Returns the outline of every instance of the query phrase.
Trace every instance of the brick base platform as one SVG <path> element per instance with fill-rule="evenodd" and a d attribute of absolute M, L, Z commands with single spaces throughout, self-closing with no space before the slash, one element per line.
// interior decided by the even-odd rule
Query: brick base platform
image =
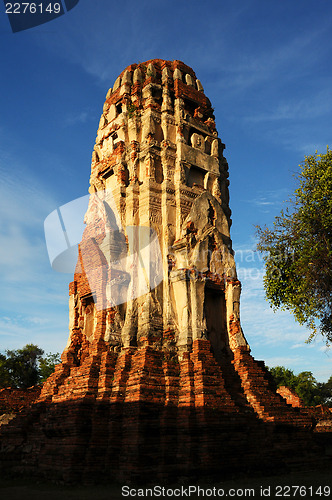
<path fill-rule="evenodd" d="M 274 392 L 263 364 L 255 361 L 248 351 L 240 351 L 225 357 L 220 366 L 213 357 L 208 340 L 196 340 L 191 353 L 184 353 L 182 360 L 166 359 L 163 352 L 157 350 L 147 341 L 145 346 L 138 349 L 129 348 L 118 354 L 108 351 L 105 345 L 89 346 L 89 353 L 98 351 L 98 355 L 88 354 L 79 366 L 75 366 L 73 352 L 64 356 L 65 360 L 44 385 L 40 398 L 29 410 L 22 411 L 16 418 L 1 428 L 0 466 L 4 471 L 34 474 L 71 482 L 119 481 L 146 482 L 153 480 L 168 483 L 179 480 L 217 480 L 242 474 L 268 473 L 317 464 L 324 460 L 324 449 L 314 441 L 314 420 L 306 413 L 293 408 Z"/>

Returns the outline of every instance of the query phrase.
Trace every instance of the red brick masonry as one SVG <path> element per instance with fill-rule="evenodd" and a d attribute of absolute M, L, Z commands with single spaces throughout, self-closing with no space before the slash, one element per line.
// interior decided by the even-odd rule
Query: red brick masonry
<path fill-rule="evenodd" d="M 89 344 L 84 338 L 78 338 L 63 355 L 63 361 L 44 385 L 39 400 L 29 409 L 0 429 L 0 467 L 5 470 L 39 474 L 68 481 L 81 481 L 85 478 L 94 481 L 109 480 L 148 481 L 152 478 L 168 483 L 180 479 L 216 480 L 240 473 L 264 473 L 318 463 L 323 460 L 324 450 L 316 443 L 312 429 L 315 421 L 306 413 L 293 408 L 271 389 L 268 375 L 263 363 L 255 361 L 247 350 L 235 352 L 234 359 L 225 358 L 220 366 L 213 357 L 208 340 L 194 341 L 192 352 L 184 353 L 182 361 L 166 358 L 164 352 L 155 348 L 148 339 L 141 348 L 129 348 L 119 353 L 111 352 L 106 344 L 101 341 Z"/>
<path fill-rule="evenodd" d="M 6 388 L 0 389 L 0 414 L 2 413 L 17 412 L 29 407 L 39 397 L 41 390 L 41 386 L 34 386 L 27 389 Z"/>
<path fill-rule="evenodd" d="M 277 390 L 277 393 L 281 395 L 287 402 L 289 404 L 294 407 L 298 407 L 305 406 L 303 402 L 296 393 L 292 391 L 289 387 L 284 386 L 280 386 Z"/>

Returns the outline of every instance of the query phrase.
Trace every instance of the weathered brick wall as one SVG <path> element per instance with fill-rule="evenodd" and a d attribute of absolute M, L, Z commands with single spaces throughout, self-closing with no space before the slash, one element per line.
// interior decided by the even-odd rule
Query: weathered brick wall
<path fill-rule="evenodd" d="M 302 426 L 308 428 L 312 427 L 312 420 L 307 414 L 298 412 L 289 405 L 286 402 L 280 395 L 276 393 L 271 385 L 270 377 L 265 367 L 263 362 L 256 361 L 250 354 L 247 349 L 238 348 L 234 353 L 234 366 L 240 377 L 242 386 L 247 399 L 260 418 L 268 422 L 272 422 L 290 425 Z"/>
<path fill-rule="evenodd" d="M 301 400 L 299 396 L 288 387 L 284 386 L 280 386 L 276 391 L 280 396 L 286 400 L 287 404 L 289 404 L 294 407 L 303 407 L 304 405 L 303 401 Z"/>
<path fill-rule="evenodd" d="M 126 349 L 119 353 L 112 352 L 103 344 L 85 344 L 81 336 L 77 343 L 85 346 L 86 354 L 79 360 L 73 355 L 63 356 L 63 362 L 44 385 L 39 401 L 27 413 L 23 413 L 0 429 L 0 441 L 6 445 L 0 452 L 0 468 L 4 469 L 19 465 L 22 470 L 71 481 L 91 480 L 148 481 L 152 478 L 169 483 L 181 479 L 218 480 L 235 473 L 266 473 L 319 460 L 322 453 L 313 440 L 313 435 L 308 428 L 308 417 L 300 415 L 277 395 L 269 395 L 264 375 L 264 368 L 249 355 L 236 357 L 240 375 L 233 368 L 230 357 L 224 359 L 221 366 L 214 360 L 208 340 L 194 341 L 192 352 L 185 353 L 180 361 L 167 357 L 147 339 L 142 347 Z M 271 418 L 272 407 L 277 402 L 275 418 Z M 243 394 L 253 395 L 249 404 Z"/>
<path fill-rule="evenodd" d="M 184 352 L 181 361 L 167 359 L 164 352 L 154 348 L 152 340 L 142 339 L 143 347 L 125 349 L 120 353 L 111 352 L 106 344 L 101 340 L 90 343 L 78 332 L 77 339 L 63 356 L 63 362 L 45 384 L 40 397 L 40 401 L 52 399 L 56 403 L 74 399 L 91 397 L 100 400 L 123 401 L 133 403 L 139 401 L 167 404 L 171 403 L 180 406 L 209 406 L 225 411 L 239 411 L 237 401 L 242 398 L 246 406 L 251 406 L 261 420 L 281 422 L 302 427 L 311 427 L 311 419 L 291 408 L 280 395 L 276 394 L 270 384 L 268 373 L 263 364 L 256 361 L 246 349 L 236 349 L 233 362 L 231 356 L 225 357 L 220 367 L 212 355 L 210 342 L 206 340 L 194 340 L 192 352 Z"/>
<path fill-rule="evenodd" d="M 0 413 L 5 413 L 16 412 L 28 407 L 39 397 L 41 390 L 41 386 L 34 386 L 26 389 L 6 388 L 0 389 Z"/>
<path fill-rule="evenodd" d="M 308 415 L 311 419 L 313 424 L 315 433 L 332 433 L 332 409 L 325 405 L 310 406 L 306 406 L 299 396 L 286 386 L 281 386 L 277 389 L 277 393 L 286 400 L 287 404 L 288 404 L 295 408 L 302 414 Z"/>

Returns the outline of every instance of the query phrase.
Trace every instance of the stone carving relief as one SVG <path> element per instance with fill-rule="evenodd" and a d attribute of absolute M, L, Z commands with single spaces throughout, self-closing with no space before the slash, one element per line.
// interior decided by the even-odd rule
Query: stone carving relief
<path fill-rule="evenodd" d="M 193 133 L 191 136 L 191 144 L 194 148 L 198 149 L 203 152 L 205 151 L 205 144 L 204 137 L 201 135 L 197 133 Z"/>
<path fill-rule="evenodd" d="M 232 279 L 236 280 L 236 274 L 235 263 L 230 243 L 228 222 L 220 204 L 210 193 L 205 192 L 194 201 L 189 214 L 182 225 L 182 238 L 173 245 L 173 253 L 168 258 L 172 264 L 170 274 L 174 309 L 178 331 L 178 348 L 185 351 L 195 338 L 209 338 L 220 355 L 222 349 L 227 343 L 227 328 L 225 288 L 227 280 Z M 216 321 L 213 317 L 216 313 L 211 304 L 218 301 L 217 311 L 224 316 Z M 213 293 L 208 292 L 211 288 L 215 289 Z"/>

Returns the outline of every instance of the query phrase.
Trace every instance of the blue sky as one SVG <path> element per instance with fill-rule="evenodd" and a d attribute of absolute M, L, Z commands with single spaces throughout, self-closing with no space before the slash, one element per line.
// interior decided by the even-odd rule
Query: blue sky
<path fill-rule="evenodd" d="M 255 224 L 270 225 L 295 188 L 294 173 L 306 154 L 326 151 L 326 145 L 331 145 L 332 119 L 332 4 L 327 0 L 208 0 L 153 0 L 81 0 L 74 9 L 60 18 L 36 28 L 13 34 L 3 8 L 0 15 L 1 100 L 0 131 L 0 351 L 21 347 L 27 343 L 37 343 L 47 352 L 63 352 L 68 336 L 68 285 L 73 276 L 54 272 L 49 264 L 43 230 L 44 218 L 57 207 L 87 193 L 92 149 L 106 93 L 118 75 L 127 65 L 154 58 L 181 60 L 194 69 L 214 107 L 219 135 L 226 146 L 225 155 L 229 163 L 231 204 L 233 223 L 231 234 L 243 287 L 241 307 L 242 327 L 256 359 L 264 359 L 269 366 L 282 364 L 297 372 L 311 370 L 319 381 L 326 381 L 331 374 L 332 353 L 319 338 L 310 345 L 304 344 L 309 332 L 296 324 L 288 312 L 273 313 L 265 300 L 262 286 L 263 264 L 259 255 L 252 253 L 255 246 Z"/>

